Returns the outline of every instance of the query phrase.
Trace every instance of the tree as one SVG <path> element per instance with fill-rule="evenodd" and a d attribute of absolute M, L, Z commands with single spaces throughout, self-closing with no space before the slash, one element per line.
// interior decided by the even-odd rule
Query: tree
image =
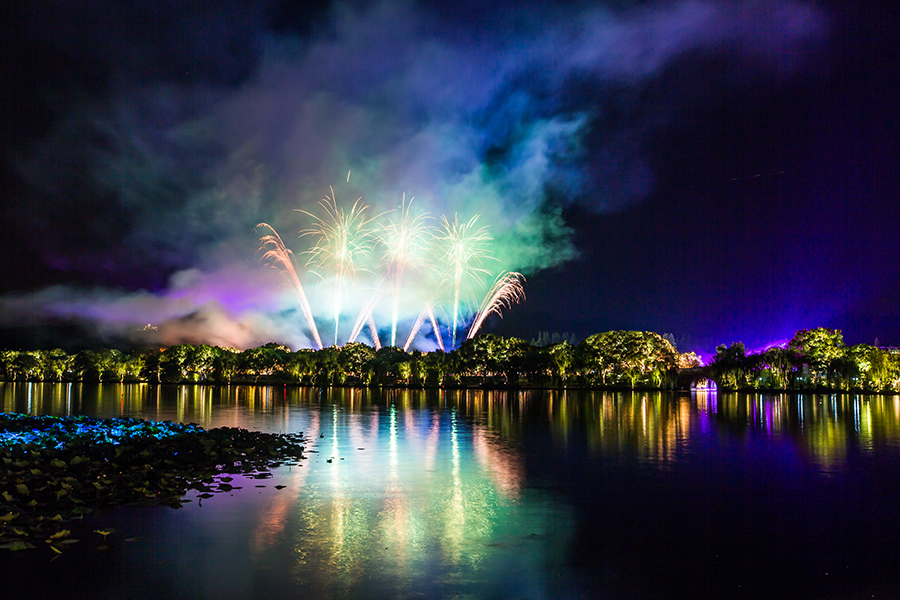
<path fill-rule="evenodd" d="M 677 352 L 671 342 L 654 332 L 626 331 L 611 331 L 592 335 L 579 344 L 576 350 L 576 360 L 582 373 L 589 384 L 614 385 L 628 384 L 632 387 L 639 385 L 659 387 L 673 382 L 677 365 Z"/>
<path fill-rule="evenodd" d="M 220 349 L 204 344 L 194 347 L 192 352 L 185 357 L 184 371 L 188 379 L 192 381 L 208 381 L 214 379 L 215 375 L 215 361 Z"/>
<path fill-rule="evenodd" d="M 823 382 L 831 383 L 829 379 L 829 370 L 838 359 L 842 358 L 844 346 L 841 330 L 820 327 L 815 329 L 804 329 L 797 331 L 788 344 L 788 348 L 796 352 L 801 364 L 806 364 L 809 369 L 813 385 L 817 385 Z"/>
<path fill-rule="evenodd" d="M 886 349 L 864 344 L 859 344 L 846 349 L 844 356 L 848 362 L 852 362 L 854 371 L 851 375 L 850 387 L 869 391 L 878 392 L 890 390 L 896 391 L 900 390 L 900 353 L 895 349 Z"/>
<path fill-rule="evenodd" d="M 463 342 L 455 352 L 459 357 L 463 373 L 470 376 L 486 377 L 500 372 L 502 364 L 506 358 L 508 348 L 505 339 L 495 333 L 482 333 Z"/>
<path fill-rule="evenodd" d="M 576 348 L 569 341 L 563 341 L 546 348 L 546 353 L 549 357 L 550 375 L 555 378 L 560 385 L 564 385 L 575 361 Z"/>
<path fill-rule="evenodd" d="M 231 348 L 218 348 L 217 354 L 213 362 L 213 379 L 218 383 L 231 383 L 234 378 L 237 365 L 240 353 L 237 349 Z"/>
<path fill-rule="evenodd" d="M 101 369 L 99 357 L 97 354 L 89 350 L 81 350 L 75 356 L 73 362 L 73 368 L 77 379 L 87 382 L 99 382 L 101 377 Z"/>
<path fill-rule="evenodd" d="M 427 374 L 425 358 L 427 354 L 419 350 L 415 350 L 410 353 L 410 358 L 409 362 L 411 370 L 411 383 L 417 386 L 423 386 L 426 382 Z"/>
<path fill-rule="evenodd" d="M 716 354 L 710 361 L 709 367 L 717 387 L 724 390 L 737 390 L 749 385 L 750 366 L 746 352 L 746 348 L 742 342 L 734 342 L 730 346 L 720 345 L 716 348 Z"/>
<path fill-rule="evenodd" d="M 455 372 L 453 361 L 457 358 L 455 353 L 448 354 L 440 350 L 435 350 L 424 355 L 421 360 L 425 373 L 425 381 L 427 385 L 438 386 L 442 386 L 445 375 Z"/>
<path fill-rule="evenodd" d="M 159 377 L 161 382 L 174 383 L 180 383 L 185 381 L 187 369 L 186 365 L 189 365 L 190 358 L 193 353 L 193 347 L 187 344 L 179 344 L 167 348 L 159 355 Z"/>
<path fill-rule="evenodd" d="M 694 369 L 704 366 L 700 357 L 696 352 L 690 351 L 683 353 L 679 353 L 677 359 L 677 365 L 678 369 Z"/>
<path fill-rule="evenodd" d="M 248 349 L 241 352 L 237 359 L 236 372 L 240 375 L 246 377 L 252 377 L 256 383 L 261 376 L 271 376 L 280 370 L 283 361 L 277 347 L 264 346 L 260 347 Z"/>
<path fill-rule="evenodd" d="M 133 353 L 132 358 L 139 357 L 142 359 L 143 365 L 137 376 L 139 380 L 151 383 L 159 383 L 161 370 L 160 365 L 160 358 L 163 352 L 157 347 L 151 347 L 147 346 Z"/>
<path fill-rule="evenodd" d="M 370 363 L 373 371 L 373 382 L 378 383 L 385 383 L 392 379 L 395 380 L 402 379 L 401 371 L 398 365 L 409 361 L 409 355 L 400 348 L 392 346 L 384 346 L 376 352 L 375 357 Z"/>
<path fill-rule="evenodd" d="M 287 356 L 284 366 L 284 374 L 292 381 L 297 382 L 301 382 L 314 376 L 316 372 L 316 364 L 315 351 L 310 349 L 301 349 Z"/>
<path fill-rule="evenodd" d="M 537 354 L 529 343 L 521 339 L 515 338 L 506 338 L 503 343 L 504 349 L 500 366 L 508 384 L 513 385 L 518 385 L 520 376 L 529 374 L 533 369 L 532 364 L 537 362 L 531 358 Z"/>
<path fill-rule="evenodd" d="M 342 371 L 347 375 L 363 380 L 368 365 L 375 357 L 376 353 L 374 349 L 360 342 L 349 342 L 340 348 L 338 359 L 338 363 Z"/>
<path fill-rule="evenodd" d="M 40 380 L 43 368 L 42 364 L 35 352 L 20 352 L 14 360 L 12 365 L 16 380 L 35 381 Z"/>
<path fill-rule="evenodd" d="M 796 352 L 788 348 L 784 348 L 775 346 L 762 353 L 762 362 L 767 369 L 771 377 L 772 383 L 772 387 L 779 389 L 789 389 L 793 386 L 794 378 L 799 366 L 799 362 Z"/>
<path fill-rule="evenodd" d="M 42 353 L 43 355 L 43 379 L 47 381 L 61 381 L 63 377 L 68 371 L 73 360 L 73 357 L 69 355 L 61 349 L 54 349 Z"/>
<path fill-rule="evenodd" d="M 15 361 L 19 354 L 19 351 L 9 350 L 0 351 L 0 376 L 3 380 L 10 381 L 15 379 L 15 370 L 13 366 Z"/>
<path fill-rule="evenodd" d="M 128 356 L 116 349 L 102 349 L 95 354 L 100 372 L 100 380 L 103 382 L 122 382 L 126 373 Z"/>
<path fill-rule="evenodd" d="M 136 382 L 141 381 L 147 365 L 147 356 L 142 353 L 135 353 L 129 356 L 125 364 L 125 374 L 124 379 L 131 382 Z"/>
<path fill-rule="evenodd" d="M 315 384 L 321 386 L 326 386 L 332 384 L 336 379 L 340 380 L 341 369 L 339 360 L 340 352 L 340 348 L 336 346 L 331 346 L 319 350 L 315 352 Z"/>

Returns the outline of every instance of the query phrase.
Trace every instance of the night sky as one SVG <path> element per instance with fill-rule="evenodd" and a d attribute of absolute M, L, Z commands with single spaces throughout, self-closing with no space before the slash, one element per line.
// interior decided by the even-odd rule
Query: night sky
<path fill-rule="evenodd" d="M 743 341 L 750 349 L 791 337 L 797 329 L 824 326 L 842 329 L 847 343 L 900 344 L 895 304 L 900 294 L 900 244 L 896 242 L 900 191 L 900 11 L 890 2 L 777 0 L 555 3 L 411 2 L 55 2 L 38 0 L 3 9 L 0 184 L 3 233 L 0 237 L 0 341 L 4 347 L 76 347 L 81 344 L 200 343 L 247 347 L 278 340 L 299 348 L 310 343 L 294 304 L 257 260 L 258 222 L 270 223 L 293 251 L 322 329 L 327 331 L 328 294 L 304 272 L 308 215 L 331 190 L 347 208 L 361 195 L 373 216 L 414 195 L 417 209 L 467 220 L 476 213 L 491 232 L 492 269 L 519 271 L 526 276 L 526 301 L 487 321 L 485 329 L 530 340 L 542 331 L 574 334 L 577 339 L 615 328 L 673 333 L 679 348 L 708 354 L 717 344 Z"/>

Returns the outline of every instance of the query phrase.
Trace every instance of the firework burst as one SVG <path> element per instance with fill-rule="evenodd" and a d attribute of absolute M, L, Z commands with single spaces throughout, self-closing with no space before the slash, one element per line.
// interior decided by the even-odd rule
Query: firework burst
<path fill-rule="evenodd" d="M 478 332 L 485 318 L 491 314 L 496 314 L 502 318 L 502 311 L 503 307 L 510 308 L 515 303 L 521 302 L 525 297 L 523 284 L 524 278 L 520 273 L 512 272 L 501 275 L 497 278 L 483 301 L 470 328 L 467 339 L 472 339 Z"/>
<path fill-rule="evenodd" d="M 398 215 L 397 221 L 390 219 L 377 232 L 377 242 L 383 249 L 382 263 L 390 288 L 391 316 L 391 324 L 390 345 L 396 346 L 397 323 L 404 271 L 412 269 L 422 273 L 428 266 L 426 258 L 432 239 L 432 233 L 427 224 L 428 214 L 413 216 L 410 210 L 414 197 L 407 203 L 404 195 L 401 204 L 396 211 Z"/>
<path fill-rule="evenodd" d="M 333 291 L 329 308 L 334 325 L 334 344 L 338 345 L 340 321 L 347 309 L 345 301 L 361 307 L 346 341 L 355 341 L 367 326 L 375 348 L 382 347 L 376 322 L 389 313 L 377 309 L 386 296 L 390 302 L 390 345 L 397 346 L 398 322 L 418 303 L 418 318 L 413 322 L 403 347 L 407 351 L 428 319 L 439 349 L 445 350 L 445 342 L 436 313 L 447 319 L 451 349 L 456 347 L 458 330 L 474 315 L 467 337 L 474 337 L 490 314 L 501 315 L 501 311 L 524 299 L 523 276 L 511 271 L 496 278 L 476 312 L 473 307 L 494 274 L 485 265 L 495 259 L 490 251 L 491 237 L 477 214 L 465 222 L 441 216 L 438 227 L 430 227 L 428 213 L 414 214 L 405 196 L 397 209 L 371 218 L 366 215 L 368 208 L 359 198 L 348 211 L 338 206 L 333 189 L 321 202 L 319 214 L 298 210 L 312 219 L 312 226 L 300 232 L 300 237 L 312 238 L 314 242 L 306 252 L 308 271 L 315 274 Z M 316 345 L 323 347 L 310 305 L 294 265 L 294 256 L 271 225 L 260 223 L 258 227 L 265 230 L 258 252 L 263 262 L 280 271 L 295 293 Z M 374 221 L 387 214 L 380 225 Z"/>
<path fill-rule="evenodd" d="M 334 284 L 333 312 L 334 324 L 334 344 L 338 343 L 338 331 L 341 312 L 342 300 L 350 291 L 350 286 L 355 286 L 359 272 L 363 269 L 363 264 L 372 252 L 374 230 L 370 225 L 373 219 L 365 216 L 367 208 L 358 198 L 349 211 L 338 207 L 332 187 L 331 194 L 319 203 L 325 213 L 324 218 L 302 210 L 298 211 L 310 216 L 314 221 L 313 227 L 300 232 L 300 237 L 312 236 L 316 241 L 313 247 L 306 252 L 309 256 L 307 263 L 322 279 L 333 278 Z"/>
<path fill-rule="evenodd" d="M 477 222 L 481 215 L 475 215 L 467 223 L 460 223 L 456 215 L 451 223 L 445 216 L 441 216 L 441 227 L 435 241 L 439 263 L 442 267 L 442 276 L 451 288 L 451 349 L 456 347 L 456 335 L 459 324 L 460 310 L 463 292 L 474 283 L 478 284 L 485 275 L 489 276 L 490 272 L 484 266 L 485 261 L 491 257 L 487 246 L 492 239 L 486 226 L 477 227 Z"/>

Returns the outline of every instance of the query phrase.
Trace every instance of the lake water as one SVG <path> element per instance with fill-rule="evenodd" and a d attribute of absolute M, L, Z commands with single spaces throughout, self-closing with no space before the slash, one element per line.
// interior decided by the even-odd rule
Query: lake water
<path fill-rule="evenodd" d="M 30 598 L 226 599 L 441 598 L 900 598 L 900 397 L 571 392 L 539 391 L 391 391 L 238 386 L 219 387 L 51 384 L 0 384 L 1 409 L 34 414 L 143 417 L 274 432 L 305 432 L 309 459 L 276 469 L 269 480 L 235 477 L 236 490 L 181 507 L 125 508 L 91 515 L 90 528 L 116 528 L 110 537 L 88 536 L 54 560 L 47 548 L 22 553 L 0 552 L 2 587 Z"/>

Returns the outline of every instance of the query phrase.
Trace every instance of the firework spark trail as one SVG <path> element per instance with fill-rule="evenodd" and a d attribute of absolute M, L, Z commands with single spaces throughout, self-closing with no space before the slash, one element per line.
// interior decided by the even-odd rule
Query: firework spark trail
<path fill-rule="evenodd" d="M 377 240 L 384 248 L 383 263 L 385 267 L 391 290 L 391 346 L 395 346 L 399 308 L 399 301 L 402 288 L 403 271 L 409 267 L 421 271 L 428 266 L 425 260 L 431 236 L 430 228 L 424 222 L 429 218 L 427 213 L 412 217 L 410 210 L 414 197 L 407 204 L 404 193 L 402 203 L 398 208 L 399 218 L 397 222 L 389 220 L 387 224 L 383 225 L 377 235 Z"/>
<path fill-rule="evenodd" d="M 519 273 L 511 272 L 498 277 L 486 296 L 470 328 L 467 339 L 472 339 L 477 333 L 486 317 L 493 313 L 502 317 L 501 310 L 505 307 L 509 308 L 514 303 L 521 302 L 524 298 L 523 276 Z"/>
<path fill-rule="evenodd" d="M 384 293 L 381 289 L 378 289 L 366 303 L 360 311 L 355 322 L 349 338 L 348 337 L 348 342 L 355 342 L 364 327 L 371 319 L 373 323 L 372 314 L 375 306 L 377 305 Z"/>
<path fill-rule="evenodd" d="M 424 322 L 426 315 L 426 310 L 422 310 L 416 320 L 411 329 L 408 337 L 403 347 L 403 351 L 407 352 L 415 336 L 418 332 Z"/>
<path fill-rule="evenodd" d="M 432 306 L 430 304 L 425 306 L 433 328 L 433 331 L 438 344 L 441 351 L 445 351 L 445 349 L 442 338 L 437 321 L 434 314 Z"/>
<path fill-rule="evenodd" d="M 370 313 L 368 323 L 370 334 L 374 347 L 377 350 L 381 349 L 381 345 L 374 319 Z"/>
<path fill-rule="evenodd" d="M 302 311 L 306 319 L 311 333 L 319 349 L 324 348 L 311 312 L 310 306 L 301 283 L 295 269 L 293 262 L 293 254 L 291 250 L 287 249 L 279 235 L 271 226 L 265 223 L 258 223 L 257 229 L 264 228 L 272 232 L 260 239 L 260 246 L 257 254 L 262 253 L 260 260 L 269 264 L 271 268 L 278 270 L 288 281 L 297 296 Z"/>
<path fill-rule="evenodd" d="M 337 206 L 333 187 L 330 195 L 319 203 L 327 215 L 323 218 L 303 210 L 298 210 L 314 219 L 314 226 L 300 232 L 300 237 L 313 236 L 317 238 L 315 245 L 307 252 L 310 256 L 307 264 L 312 265 L 319 271 L 319 276 L 325 279 L 327 274 L 333 274 L 335 283 L 334 306 L 334 343 L 337 344 L 342 298 L 349 282 L 355 282 L 358 273 L 361 269 L 360 262 L 371 253 L 373 231 L 369 225 L 373 219 L 367 219 L 364 214 L 368 207 L 361 203 L 361 198 L 357 199 L 350 211 L 346 212 Z"/>
<path fill-rule="evenodd" d="M 438 345 L 441 351 L 445 351 L 445 348 L 438 324 L 434 314 L 432 305 L 427 302 L 425 307 L 418 317 L 411 329 L 408 338 L 403 348 L 406 352 L 424 323 L 425 317 L 428 317 L 432 326 L 433 332 Z"/>
<path fill-rule="evenodd" d="M 441 232 L 436 237 L 436 243 L 440 254 L 439 258 L 445 269 L 446 276 L 452 286 L 452 298 L 451 348 L 456 348 L 456 334 L 458 326 L 461 296 L 466 280 L 471 279 L 478 280 L 480 274 L 491 274 L 483 267 L 484 259 L 491 258 L 485 246 L 491 239 L 486 225 L 476 229 L 476 223 L 481 215 L 475 215 L 466 223 L 460 224 L 456 215 L 452 223 L 444 216 L 441 217 Z"/>

